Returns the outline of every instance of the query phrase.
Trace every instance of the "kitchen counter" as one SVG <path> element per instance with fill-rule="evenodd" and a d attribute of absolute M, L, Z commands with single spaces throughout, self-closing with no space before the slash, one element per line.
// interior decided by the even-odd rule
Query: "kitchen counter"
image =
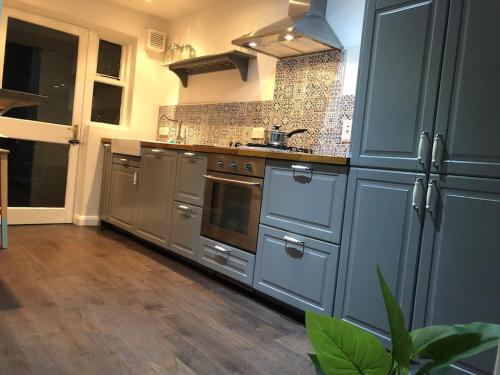
<path fill-rule="evenodd" d="M 257 157 L 269 159 L 284 160 L 303 162 L 318 163 L 334 165 L 341 165 L 345 166 L 349 164 L 349 158 L 310 154 L 291 152 L 285 152 L 262 150 L 246 149 L 234 147 L 215 146 L 203 145 L 193 145 L 171 144 L 163 142 L 151 141 L 141 141 L 141 147 L 150 147 L 166 149 L 187 151 L 205 153 L 216 153 L 220 154 L 244 156 Z M 112 139 L 108 138 L 102 138 L 102 143 L 110 143 Z"/>

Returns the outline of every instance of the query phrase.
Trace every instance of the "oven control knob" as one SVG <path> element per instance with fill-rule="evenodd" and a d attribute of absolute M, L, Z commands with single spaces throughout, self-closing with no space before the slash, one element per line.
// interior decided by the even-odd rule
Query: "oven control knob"
<path fill-rule="evenodd" d="M 233 160 L 230 165 L 231 168 L 236 169 L 237 169 L 237 165 Z"/>
<path fill-rule="evenodd" d="M 244 166 L 244 169 L 248 171 L 250 171 L 252 169 L 252 165 L 250 163 L 246 163 Z"/>
<path fill-rule="evenodd" d="M 225 167 L 224 166 L 224 162 L 222 160 L 218 160 L 220 161 L 217 161 L 217 166 L 221 168 Z"/>

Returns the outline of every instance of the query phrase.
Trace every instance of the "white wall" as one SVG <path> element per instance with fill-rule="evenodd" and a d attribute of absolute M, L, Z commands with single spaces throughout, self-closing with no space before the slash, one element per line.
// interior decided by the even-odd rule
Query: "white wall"
<path fill-rule="evenodd" d="M 83 143 L 80 147 L 79 167 L 75 213 L 76 217 L 83 223 L 97 224 L 98 206 L 100 189 L 101 171 L 100 138 L 105 137 L 114 137 L 155 139 L 157 122 L 158 106 L 168 101 L 168 74 L 167 69 L 161 66 L 161 56 L 150 55 L 145 51 L 146 33 L 147 28 L 154 28 L 160 30 L 166 30 L 166 21 L 145 15 L 111 4 L 96 0 L 87 0 L 83 1 L 73 0 L 7 0 L 5 4 L 11 6 L 85 27 L 104 35 L 131 43 L 136 52 L 132 62 L 135 73 L 132 78 L 133 88 L 131 99 L 130 120 L 128 126 L 120 127 L 83 124 Z"/>
<path fill-rule="evenodd" d="M 225 4 L 192 14 L 170 22 L 168 28 L 169 37 L 172 42 L 193 44 L 198 55 L 212 54 L 237 48 L 231 44 L 231 40 L 286 17 L 288 13 L 288 0 L 234 0 Z M 171 91 L 168 100 L 165 104 L 230 102 L 237 101 L 267 100 L 273 98 L 276 59 L 259 54 L 256 62 L 251 63 L 248 82 L 242 82 L 237 71 L 220 72 L 190 77 L 189 88 L 183 88 L 176 77 L 170 72 L 170 88 L 178 87 Z M 347 52 L 347 58 L 344 94 L 354 94 L 356 85 L 360 43 L 365 0 L 329 0 L 327 12 L 328 17 Z"/>

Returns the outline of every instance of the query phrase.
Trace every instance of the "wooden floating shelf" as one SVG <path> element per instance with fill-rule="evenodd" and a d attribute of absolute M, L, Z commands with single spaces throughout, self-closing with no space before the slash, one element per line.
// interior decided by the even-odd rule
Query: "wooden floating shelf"
<path fill-rule="evenodd" d="M 188 80 L 190 75 L 203 74 L 212 72 L 230 70 L 235 69 L 239 70 L 242 81 L 247 81 L 249 61 L 256 58 L 254 55 L 235 50 L 219 54 L 203 56 L 184 60 L 177 62 L 168 65 L 169 69 L 175 73 L 181 80 L 183 87 L 188 87 Z"/>
<path fill-rule="evenodd" d="M 48 102 L 48 97 L 44 96 L 27 93 L 23 92 L 4 89 L 0 89 L 0 115 L 2 115 L 9 110 L 13 108 L 35 106 L 49 103 Z"/>

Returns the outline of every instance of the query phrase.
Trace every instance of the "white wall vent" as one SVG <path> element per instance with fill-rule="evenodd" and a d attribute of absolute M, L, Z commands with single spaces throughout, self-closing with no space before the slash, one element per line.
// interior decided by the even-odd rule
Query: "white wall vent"
<path fill-rule="evenodd" d="M 148 37 L 147 48 L 150 50 L 157 52 L 165 52 L 166 46 L 166 42 L 167 38 L 166 33 L 159 31 L 151 29 L 148 29 Z"/>

